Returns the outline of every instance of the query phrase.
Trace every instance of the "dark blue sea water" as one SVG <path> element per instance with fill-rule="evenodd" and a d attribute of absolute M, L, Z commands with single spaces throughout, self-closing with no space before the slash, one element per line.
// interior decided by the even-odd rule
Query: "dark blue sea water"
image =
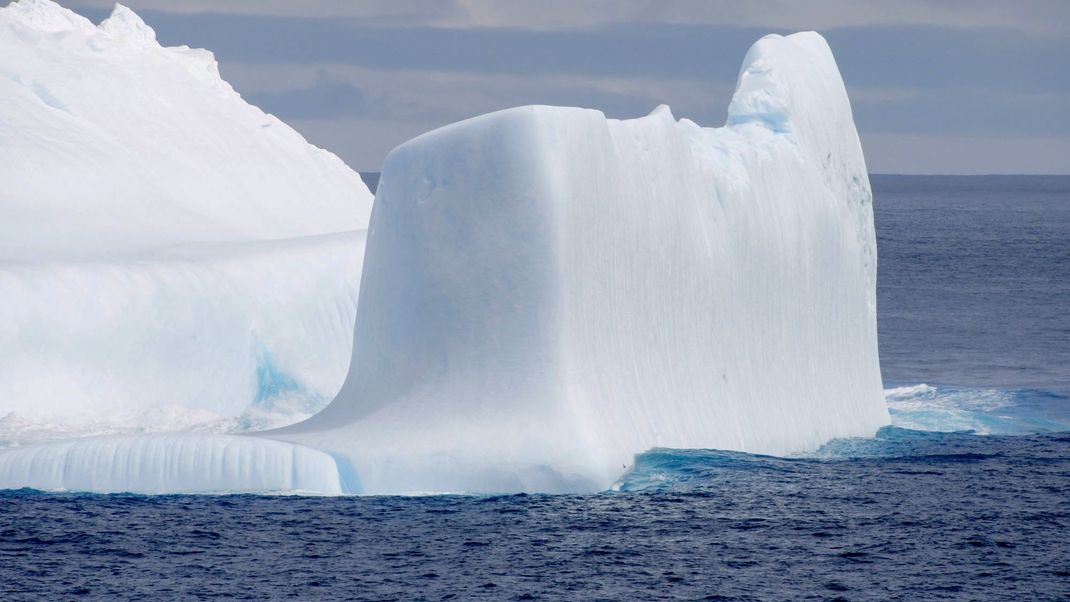
<path fill-rule="evenodd" d="M 1028 176 L 940 177 L 876 175 L 872 177 L 878 238 L 878 306 L 881 361 L 886 383 L 950 383 L 959 385 L 1051 389 L 1070 393 L 1070 176 Z"/>
<path fill-rule="evenodd" d="M 810 456 L 784 459 L 708 450 L 653 450 L 642 455 L 616 492 L 569 496 L 300 498 L 256 496 L 114 496 L 0 492 L 0 599 L 366 599 L 379 600 L 502 599 L 914 600 L 932 599 L 1070 600 L 1070 303 L 1070 177 L 874 177 L 880 269 L 878 297 L 882 362 L 894 424 L 871 439 L 836 441 Z"/>

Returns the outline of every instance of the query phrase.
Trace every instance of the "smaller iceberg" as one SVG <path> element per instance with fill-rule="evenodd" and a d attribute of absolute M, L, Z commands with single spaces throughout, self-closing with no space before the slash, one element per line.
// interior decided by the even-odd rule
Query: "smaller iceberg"
<path fill-rule="evenodd" d="M 324 406 L 338 391 L 347 373 L 371 194 L 356 173 L 335 156 L 308 143 L 297 131 L 248 103 L 220 76 L 214 56 L 206 50 L 160 46 L 151 27 L 121 4 L 99 26 L 49 0 L 0 2 L 0 62 L 0 446 L 79 435 L 168 430 L 198 426 L 215 429 L 251 409 L 239 422 L 247 426 L 279 426 L 305 417 Z M 267 369 L 297 385 L 288 391 L 266 391 L 261 376 Z"/>

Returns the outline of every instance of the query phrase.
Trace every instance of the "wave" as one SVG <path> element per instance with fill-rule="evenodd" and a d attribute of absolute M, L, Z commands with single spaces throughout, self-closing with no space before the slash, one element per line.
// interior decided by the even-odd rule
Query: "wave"
<path fill-rule="evenodd" d="M 1011 470 L 1045 463 L 1064 458 L 1070 435 L 1064 432 L 1027 435 L 1003 435 L 981 436 L 969 431 L 949 432 L 919 431 L 890 426 L 881 429 L 874 437 L 836 440 L 811 453 L 790 457 L 779 457 L 715 450 L 654 449 L 636 456 L 634 467 L 611 488 L 617 492 L 663 492 L 720 494 L 745 482 L 756 480 L 783 483 L 797 481 L 801 483 L 813 478 L 838 479 L 849 473 L 860 479 L 880 479 L 889 472 L 914 475 L 940 475 L 956 470 L 964 464 L 987 465 L 989 471 Z M 1002 468 L 993 468 L 994 463 L 1002 464 Z"/>
<path fill-rule="evenodd" d="M 1070 401 L 1067 396 L 1055 392 L 1037 389 L 1012 389 L 978 388 L 917 384 L 886 389 L 885 394 L 893 426 L 920 431 L 948 432 L 965 431 L 983 435 L 1022 435 L 1070 430 Z"/>
<path fill-rule="evenodd" d="M 1031 461 L 1031 454 L 1048 453 L 1043 449 L 1054 441 L 1061 448 L 1070 438 L 1065 433 L 1070 432 L 1070 398 L 1056 392 L 1034 389 L 973 388 L 918 384 L 885 389 L 893 425 L 881 429 L 872 437 L 834 440 L 812 452 L 789 457 L 778 457 L 717 450 L 654 449 L 636 456 L 633 468 L 612 488 L 617 491 L 713 492 L 752 478 L 789 479 L 810 474 L 817 475 L 858 468 L 860 464 L 872 463 L 872 475 L 887 467 L 900 472 L 934 473 L 951 464 L 1005 460 L 1016 455 Z"/>

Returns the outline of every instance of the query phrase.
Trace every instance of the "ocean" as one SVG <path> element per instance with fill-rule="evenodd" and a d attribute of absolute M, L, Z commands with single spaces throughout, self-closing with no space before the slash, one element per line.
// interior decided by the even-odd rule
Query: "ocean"
<path fill-rule="evenodd" d="M 149 496 L 0 492 L 0 600 L 85 599 L 589 600 L 652 599 L 757 600 L 959 599 L 1070 600 L 1070 177 L 1000 176 L 967 177 L 874 175 L 873 182 L 879 255 L 878 306 L 882 370 L 893 424 L 868 439 L 838 440 L 811 454 L 786 459 L 712 450 L 650 450 L 612 491 L 589 495 L 440 496 L 415 497 Z"/>

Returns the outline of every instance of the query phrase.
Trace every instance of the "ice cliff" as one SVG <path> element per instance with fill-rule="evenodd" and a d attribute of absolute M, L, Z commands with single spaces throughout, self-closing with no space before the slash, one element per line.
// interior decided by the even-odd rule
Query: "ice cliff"
<path fill-rule="evenodd" d="M 353 493 L 591 491 L 608 488 L 631 466 L 634 455 L 652 447 L 713 448 L 783 455 L 815 448 L 833 438 L 871 435 L 889 419 L 882 393 L 876 338 L 876 251 L 869 181 L 845 89 L 827 43 L 815 33 L 763 37 L 746 55 L 725 127 L 704 129 L 659 107 L 647 117 L 619 122 L 593 110 L 536 106 L 512 109 L 464 121 L 418 137 L 394 150 L 385 164 L 368 233 L 351 364 L 343 389 L 326 409 L 305 422 L 249 438 L 248 459 L 281 442 L 330 454 L 338 474 L 305 478 L 302 488 Z M 34 480 L 37 487 L 109 490 L 140 487 L 147 469 L 111 461 L 107 453 L 60 455 L 45 445 L 0 452 L 0 487 L 26 486 L 31 464 L 44 474 L 69 476 Z M 231 482 L 223 475 L 213 483 L 198 482 L 196 490 L 241 491 L 249 481 Z M 182 443 L 186 455 L 214 453 L 214 444 L 204 438 Z M 178 477 L 154 488 L 183 492 L 187 484 Z M 71 472 L 110 475 L 104 486 Z M 99 442 L 107 449 L 129 445 L 118 437 Z"/>
<path fill-rule="evenodd" d="M 333 154 L 308 144 L 292 127 L 248 104 L 220 77 L 213 55 L 206 50 L 160 47 L 151 28 L 121 4 L 98 26 L 48 0 L 19 0 L 0 9 L 0 445 L 74 435 L 183 428 L 208 424 L 217 430 L 299 418 L 318 410 L 336 393 L 346 374 L 364 243 L 372 197 L 358 176 Z"/>

